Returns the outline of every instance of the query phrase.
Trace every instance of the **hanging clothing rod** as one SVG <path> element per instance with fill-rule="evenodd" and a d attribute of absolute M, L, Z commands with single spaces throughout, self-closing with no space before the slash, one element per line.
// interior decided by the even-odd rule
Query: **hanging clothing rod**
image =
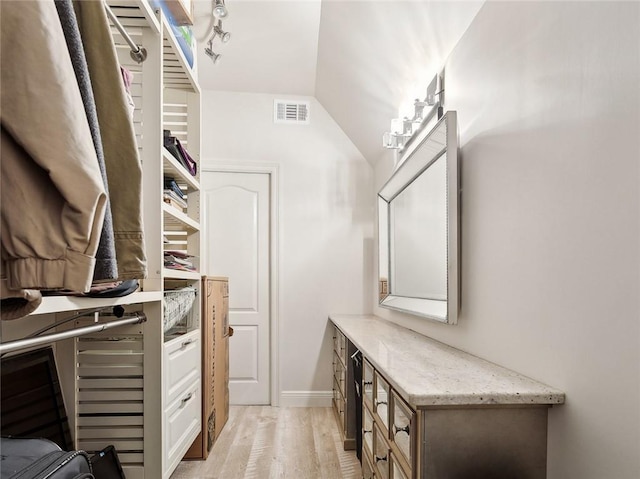
<path fill-rule="evenodd" d="M 138 63 L 141 63 L 145 61 L 147 57 L 147 52 L 145 48 L 141 47 L 135 43 L 118 19 L 109 6 L 105 3 L 105 9 L 108 16 L 111 21 L 118 30 L 128 44 L 130 46 L 131 50 L 130 54 L 132 59 Z"/>
<path fill-rule="evenodd" d="M 99 332 L 125 325 L 142 323 L 147 320 L 146 315 L 142 312 L 136 312 L 134 316 L 112 321 L 78 328 L 66 331 L 36 337 L 17 340 L 0 343 L 0 354 L 3 354 L 39 345 L 46 344 L 65 339 L 81 336 L 92 333 Z"/>

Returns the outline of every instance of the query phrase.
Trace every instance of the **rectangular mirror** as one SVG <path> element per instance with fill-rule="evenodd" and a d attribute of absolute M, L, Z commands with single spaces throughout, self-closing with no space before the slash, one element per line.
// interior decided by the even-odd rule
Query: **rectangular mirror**
<path fill-rule="evenodd" d="M 398 168 L 378 194 L 379 282 L 379 301 L 381 306 L 451 324 L 456 324 L 459 310 L 459 212 L 458 137 L 456 112 L 448 111 L 431 130 L 417 133 L 403 153 Z"/>

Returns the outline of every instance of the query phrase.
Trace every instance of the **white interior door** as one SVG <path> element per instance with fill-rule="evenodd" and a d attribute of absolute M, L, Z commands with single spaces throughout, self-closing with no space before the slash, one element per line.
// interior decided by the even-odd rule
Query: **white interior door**
<path fill-rule="evenodd" d="M 235 333 L 229 340 L 230 404 L 257 405 L 270 404 L 270 313 L 269 286 L 270 175 L 260 173 L 205 172 L 201 176 L 201 186 L 204 196 L 206 271 L 211 276 L 229 276 L 229 322 Z"/>

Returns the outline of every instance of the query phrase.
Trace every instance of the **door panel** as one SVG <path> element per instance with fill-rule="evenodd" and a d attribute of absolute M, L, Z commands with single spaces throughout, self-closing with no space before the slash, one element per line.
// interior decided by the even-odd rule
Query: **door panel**
<path fill-rule="evenodd" d="M 206 272 L 211 276 L 229 276 L 229 322 L 235 334 L 229 339 L 230 357 L 230 404 L 270 404 L 270 364 L 269 243 L 269 174 L 204 172 L 201 178 L 206 220 L 205 250 L 206 254 Z"/>

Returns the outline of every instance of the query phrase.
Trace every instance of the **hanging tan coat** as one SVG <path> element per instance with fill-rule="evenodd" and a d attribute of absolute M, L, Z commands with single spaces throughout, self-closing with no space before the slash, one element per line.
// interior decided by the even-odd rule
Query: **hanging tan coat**
<path fill-rule="evenodd" d="M 23 2 L 2 0 L 0 4 L 1 88 L 0 110 L 1 120 L 1 241 L 4 276 L 7 282 L 1 291 L 26 289 L 61 288 L 77 291 L 88 291 L 92 282 L 96 251 L 103 221 L 106 197 L 83 105 L 55 5 L 52 0 Z"/>

